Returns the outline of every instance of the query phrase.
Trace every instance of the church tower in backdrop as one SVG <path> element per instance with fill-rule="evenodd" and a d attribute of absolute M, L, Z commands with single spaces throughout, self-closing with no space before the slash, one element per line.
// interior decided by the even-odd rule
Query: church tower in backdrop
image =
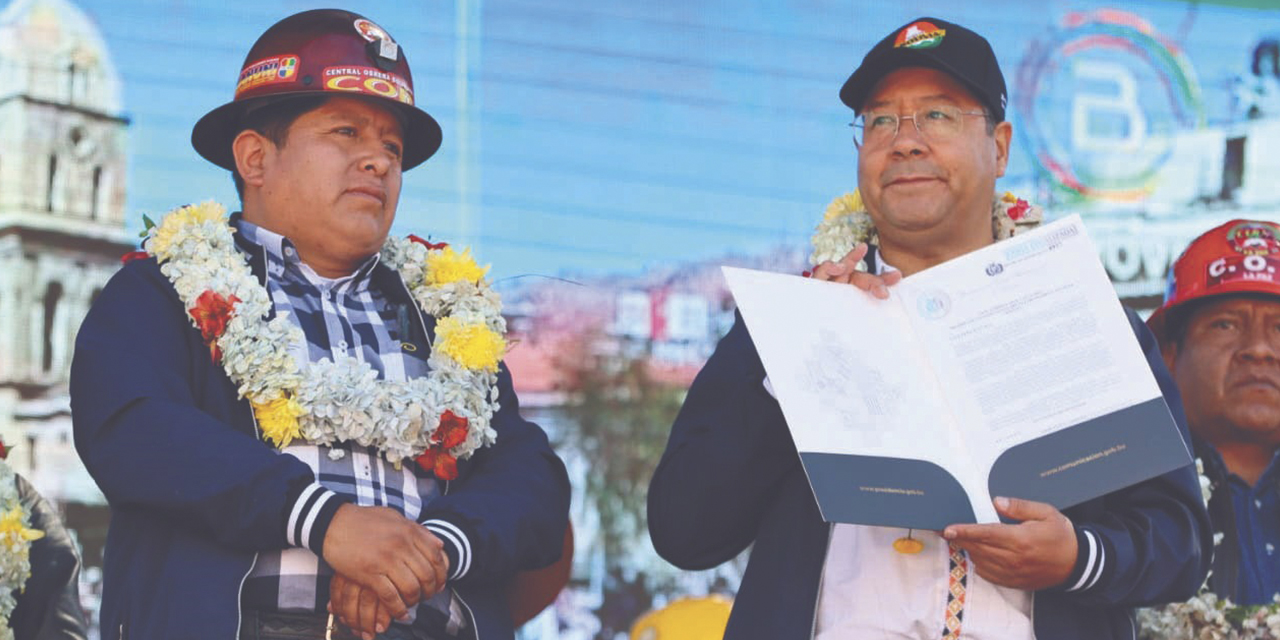
<path fill-rule="evenodd" d="M 46 496 L 67 508 L 69 524 L 79 506 L 104 504 L 104 500 L 77 457 L 72 441 L 68 384 L 74 337 L 92 301 L 120 264 L 120 257 L 137 244 L 124 229 L 127 118 L 123 114 L 120 80 L 97 27 L 83 11 L 66 0 L 14 0 L 0 12 L 0 435 L 11 448 L 9 462 Z"/>

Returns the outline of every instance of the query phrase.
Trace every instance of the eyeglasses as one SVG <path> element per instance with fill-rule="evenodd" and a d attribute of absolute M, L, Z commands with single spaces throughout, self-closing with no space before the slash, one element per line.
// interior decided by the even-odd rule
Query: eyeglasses
<path fill-rule="evenodd" d="M 871 112 L 860 115 L 851 124 L 855 146 L 859 148 L 866 147 L 873 148 L 889 144 L 896 138 L 901 120 L 910 119 L 922 137 L 935 141 L 940 141 L 953 138 L 962 130 L 962 116 L 974 116 L 991 117 L 987 112 L 965 112 L 957 107 L 944 105 L 923 108 L 908 116 L 902 116 L 892 113 L 881 113 Z"/>

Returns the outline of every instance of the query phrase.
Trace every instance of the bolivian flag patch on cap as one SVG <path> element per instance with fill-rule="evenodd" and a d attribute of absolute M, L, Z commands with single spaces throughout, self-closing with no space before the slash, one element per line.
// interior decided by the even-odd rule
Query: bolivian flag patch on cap
<path fill-rule="evenodd" d="M 923 21 L 918 21 L 906 27 L 897 34 L 894 44 L 894 48 L 928 49 L 938 46 L 944 38 L 946 31 L 929 22 Z"/>

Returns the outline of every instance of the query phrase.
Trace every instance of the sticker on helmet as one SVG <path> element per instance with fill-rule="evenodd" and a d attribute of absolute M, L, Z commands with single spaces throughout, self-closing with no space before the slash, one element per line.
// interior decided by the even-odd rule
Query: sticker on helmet
<path fill-rule="evenodd" d="M 378 43 L 378 56 L 394 62 L 398 57 L 398 46 L 385 30 L 367 19 L 361 18 L 354 21 L 354 27 L 366 41 Z"/>
<path fill-rule="evenodd" d="M 894 48 L 904 47 L 914 49 L 924 49 L 936 47 L 941 43 L 947 31 L 927 21 L 917 21 L 903 29 L 898 33 L 894 43 Z"/>
<path fill-rule="evenodd" d="M 1266 223 L 1258 222 L 1243 222 L 1230 228 L 1225 236 L 1230 247 L 1237 252 L 1246 255 L 1271 255 L 1280 254 L 1280 228 Z"/>
<path fill-rule="evenodd" d="M 361 18 L 354 21 L 354 26 L 358 33 L 367 41 L 372 42 L 379 40 L 391 41 L 392 40 L 385 30 L 371 21 Z"/>
<path fill-rule="evenodd" d="M 235 93 L 237 99 L 245 91 L 264 85 L 285 82 L 291 82 L 297 80 L 297 71 L 299 63 L 299 57 L 295 55 L 285 55 L 263 59 L 248 65 L 241 70 Z"/>
<path fill-rule="evenodd" d="M 396 100 L 410 105 L 414 104 L 413 91 L 408 81 L 401 76 L 371 67 L 357 66 L 345 66 L 343 67 L 326 67 L 323 72 L 323 88 L 327 91 L 340 91 L 367 94 Z"/>

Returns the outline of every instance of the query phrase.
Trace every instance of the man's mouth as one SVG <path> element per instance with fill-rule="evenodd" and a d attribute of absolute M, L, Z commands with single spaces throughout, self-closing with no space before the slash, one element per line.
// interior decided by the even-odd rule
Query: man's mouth
<path fill-rule="evenodd" d="M 385 191 L 379 187 L 369 186 L 359 186 L 348 189 L 347 193 L 371 198 L 376 200 L 381 203 L 385 203 L 386 198 Z"/>
<path fill-rule="evenodd" d="M 1280 380 L 1270 376 L 1254 374 L 1250 374 L 1237 378 L 1232 385 L 1233 387 L 1249 389 L 1270 389 L 1274 391 L 1280 392 Z"/>
<path fill-rule="evenodd" d="M 888 185 L 909 184 L 914 184 L 936 181 L 939 179 L 934 176 L 901 176 L 891 181 Z"/>

